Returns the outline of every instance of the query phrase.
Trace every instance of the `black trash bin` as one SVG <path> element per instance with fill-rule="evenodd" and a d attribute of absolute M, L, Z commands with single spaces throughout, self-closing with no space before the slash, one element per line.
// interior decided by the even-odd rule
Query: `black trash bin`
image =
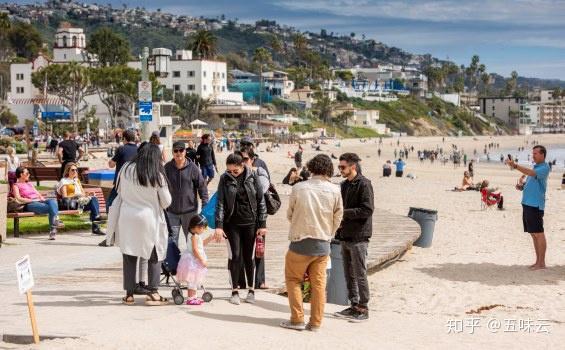
<path fill-rule="evenodd" d="M 432 246 L 433 235 L 435 224 L 438 218 L 436 210 L 431 210 L 422 208 L 418 208 L 410 207 L 409 211 L 408 216 L 414 220 L 420 225 L 421 229 L 421 234 L 417 241 L 413 243 L 416 246 L 426 248 Z"/>
<path fill-rule="evenodd" d="M 349 305 L 348 294 L 343 266 L 342 248 L 339 240 L 332 240 L 331 245 L 331 251 L 330 255 L 331 261 L 331 269 L 327 281 L 326 289 L 327 303 L 342 305 Z"/>

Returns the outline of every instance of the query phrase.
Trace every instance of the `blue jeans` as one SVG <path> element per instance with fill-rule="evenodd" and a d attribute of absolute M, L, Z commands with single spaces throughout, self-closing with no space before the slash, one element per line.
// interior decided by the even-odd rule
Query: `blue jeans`
<path fill-rule="evenodd" d="M 210 164 L 206 165 L 201 165 L 201 169 L 202 175 L 205 180 L 214 178 L 215 173 L 214 172 L 214 166 L 213 164 Z"/>
<path fill-rule="evenodd" d="M 90 202 L 82 209 L 85 211 L 90 211 L 90 220 L 93 221 L 100 216 L 99 202 L 97 198 L 98 197 L 92 196 Z"/>
<path fill-rule="evenodd" d="M 36 214 L 48 214 L 49 218 L 49 224 L 51 228 L 55 228 L 55 220 L 58 215 L 58 207 L 56 199 L 48 199 L 44 201 L 39 201 L 28 203 L 26 206 L 26 210 L 32 212 Z"/>

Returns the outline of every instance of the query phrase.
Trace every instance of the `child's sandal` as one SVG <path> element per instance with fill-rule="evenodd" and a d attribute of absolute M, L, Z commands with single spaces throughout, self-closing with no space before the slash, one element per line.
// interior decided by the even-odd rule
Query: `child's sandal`
<path fill-rule="evenodd" d="M 203 302 L 204 301 L 198 298 L 193 298 L 188 300 L 187 299 L 186 305 L 202 305 Z"/>
<path fill-rule="evenodd" d="M 135 304 L 135 301 L 133 296 L 126 296 L 122 298 L 122 303 L 126 305 L 130 305 L 130 306 Z"/>

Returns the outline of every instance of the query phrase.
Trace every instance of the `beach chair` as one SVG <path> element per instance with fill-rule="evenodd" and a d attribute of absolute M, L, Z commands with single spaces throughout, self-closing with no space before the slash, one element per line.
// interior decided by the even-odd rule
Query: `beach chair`
<path fill-rule="evenodd" d="M 501 193 L 495 193 L 489 192 L 487 188 L 484 188 L 480 190 L 481 198 L 481 210 L 486 210 L 490 208 L 494 208 L 496 204 L 499 210 L 503 208 L 503 197 Z"/>

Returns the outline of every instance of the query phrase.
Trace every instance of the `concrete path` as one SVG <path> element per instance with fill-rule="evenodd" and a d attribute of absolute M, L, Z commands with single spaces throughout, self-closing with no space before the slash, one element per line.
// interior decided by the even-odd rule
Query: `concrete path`
<path fill-rule="evenodd" d="M 282 348 L 275 342 L 269 342 L 266 336 L 258 333 L 266 330 L 286 333 L 277 327 L 279 322 L 288 318 L 288 307 L 286 299 L 275 294 L 262 292 L 257 293 L 258 304 L 235 306 L 228 304 L 226 300 L 229 295 L 229 276 L 226 268 L 227 250 L 225 244 L 212 244 L 207 247 L 209 262 L 209 274 L 205 285 L 214 293 L 214 301 L 199 308 L 172 305 L 161 308 L 148 308 L 141 306 L 143 298 L 138 297 L 139 307 L 126 307 L 119 304 L 122 293 L 121 255 L 117 247 L 103 248 L 96 246 L 102 238 L 85 233 L 60 234 L 56 241 L 48 241 L 46 235 L 32 235 L 17 239 L 11 238 L 0 250 L 0 324 L 0 334 L 30 334 L 30 328 L 24 296 L 18 295 L 14 267 L 15 260 L 26 254 L 30 254 L 36 282 L 34 293 L 40 333 L 46 335 L 61 335 L 82 337 L 77 340 L 48 340 L 41 346 L 68 347 L 139 348 L 143 345 L 168 346 L 183 344 L 181 329 L 205 331 L 209 327 L 220 327 L 212 332 L 218 348 L 231 347 L 231 339 L 242 345 L 246 344 L 253 348 L 263 348 L 268 344 L 274 348 Z M 370 265 L 373 269 L 405 252 L 419 236 L 419 226 L 409 218 L 377 210 L 374 217 L 375 232 L 370 247 Z M 285 217 L 286 199 L 283 195 L 283 209 L 268 221 L 269 233 L 266 243 L 267 282 L 270 287 L 280 287 L 284 285 L 284 257 L 288 244 L 288 225 Z M 344 321 L 329 318 L 326 323 L 329 329 L 341 329 Z M 228 338 L 221 337 L 225 330 L 236 326 L 243 330 L 242 339 L 230 330 Z M 298 337 L 295 344 L 306 344 L 315 345 L 298 333 L 290 332 Z M 328 305 L 325 312 L 329 315 L 343 307 L 335 305 Z M 260 343 L 253 342 L 251 338 L 244 336 L 253 332 Z M 0 342 L 0 348 L 12 348 L 16 345 Z M 162 287 L 161 294 L 170 298 L 170 290 Z M 350 345 L 355 345 L 355 335 L 351 334 L 348 341 Z M 135 335 L 129 334 L 134 328 Z M 181 238 L 181 248 L 185 245 Z"/>

